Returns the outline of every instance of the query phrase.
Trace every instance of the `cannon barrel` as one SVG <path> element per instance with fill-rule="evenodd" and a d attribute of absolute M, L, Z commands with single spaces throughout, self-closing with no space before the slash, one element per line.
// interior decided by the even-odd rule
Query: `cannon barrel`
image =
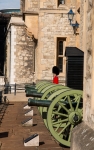
<path fill-rule="evenodd" d="M 31 88 L 32 89 L 36 88 L 36 85 L 25 85 L 25 90 L 27 88 Z"/>
<path fill-rule="evenodd" d="M 37 100 L 29 98 L 28 101 L 28 106 L 36 106 L 49 107 L 52 101 L 48 100 Z"/>
<path fill-rule="evenodd" d="M 36 87 L 26 87 L 25 90 L 38 90 L 34 88 Z"/>
<path fill-rule="evenodd" d="M 45 107 L 49 107 L 52 102 L 51 100 L 38 100 L 30 98 L 28 100 L 28 106 L 34 106 Z M 68 105 L 67 106 L 70 104 L 66 101 L 62 101 L 60 102 L 64 105 Z M 76 105 L 78 103 L 76 102 L 72 102 L 72 105 Z M 58 103 L 53 107 L 57 107 L 56 108 L 59 106 Z M 82 105 L 84 103 L 81 102 L 78 104 Z"/>
<path fill-rule="evenodd" d="M 25 91 L 26 93 L 31 92 L 32 93 L 33 91 L 33 93 L 37 92 L 37 89 L 26 88 Z"/>
<path fill-rule="evenodd" d="M 25 88 L 32 88 L 36 87 L 36 85 L 25 85 Z"/>
<path fill-rule="evenodd" d="M 26 93 L 26 97 L 34 97 L 41 98 L 43 94 L 42 93 L 38 93 L 37 92 L 33 93 Z"/>

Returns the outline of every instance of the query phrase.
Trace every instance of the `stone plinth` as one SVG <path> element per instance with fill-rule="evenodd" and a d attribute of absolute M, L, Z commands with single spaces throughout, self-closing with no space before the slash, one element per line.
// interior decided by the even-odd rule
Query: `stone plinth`
<path fill-rule="evenodd" d="M 73 131 L 71 141 L 71 149 L 69 150 L 93 150 L 94 148 L 94 130 L 92 129 L 83 122 L 83 123 L 80 124 L 73 129 Z"/>

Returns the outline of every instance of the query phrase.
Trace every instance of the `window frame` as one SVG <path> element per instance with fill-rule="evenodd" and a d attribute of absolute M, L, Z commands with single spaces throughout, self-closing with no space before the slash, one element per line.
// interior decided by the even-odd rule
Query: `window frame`
<path fill-rule="evenodd" d="M 64 4 L 60 4 L 60 0 L 58 0 L 58 6 L 63 5 L 65 5 L 65 0 L 61 0 L 64 1 Z"/>
<path fill-rule="evenodd" d="M 57 40 L 57 46 L 56 59 L 56 64 L 59 68 L 59 58 L 63 58 L 62 68 L 62 72 L 59 73 L 64 73 L 65 72 L 64 68 L 65 68 L 64 64 L 65 65 L 64 61 L 65 63 L 65 57 L 66 59 L 65 54 L 65 49 L 66 43 L 65 45 L 66 41 L 66 38 L 60 37 L 58 37 Z M 63 55 L 59 55 L 59 42 L 62 41 L 63 43 Z"/>

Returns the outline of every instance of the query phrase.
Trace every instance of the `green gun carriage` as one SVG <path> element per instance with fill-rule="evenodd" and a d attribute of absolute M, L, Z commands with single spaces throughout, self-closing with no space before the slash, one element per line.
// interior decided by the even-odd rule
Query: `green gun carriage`
<path fill-rule="evenodd" d="M 38 108 L 46 126 L 56 140 L 60 143 L 66 146 L 70 147 L 71 133 L 73 128 L 80 123 L 81 123 L 83 116 L 82 114 L 83 110 L 83 101 L 82 92 L 81 90 L 77 90 L 71 89 L 68 87 L 61 85 L 51 84 L 53 83 L 47 84 L 49 83 L 45 82 L 45 87 L 44 84 L 38 88 L 37 92 L 33 93 L 31 91 L 31 96 L 35 98 L 29 98 L 28 101 L 28 105 L 31 106 L 38 106 Z"/>

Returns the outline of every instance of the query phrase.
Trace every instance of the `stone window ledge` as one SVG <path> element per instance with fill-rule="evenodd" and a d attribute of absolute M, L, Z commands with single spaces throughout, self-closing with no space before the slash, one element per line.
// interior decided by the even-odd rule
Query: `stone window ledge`
<path fill-rule="evenodd" d="M 68 8 L 65 4 L 62 4 L 58 5 L 58 8 L 68 9 Z"/>

